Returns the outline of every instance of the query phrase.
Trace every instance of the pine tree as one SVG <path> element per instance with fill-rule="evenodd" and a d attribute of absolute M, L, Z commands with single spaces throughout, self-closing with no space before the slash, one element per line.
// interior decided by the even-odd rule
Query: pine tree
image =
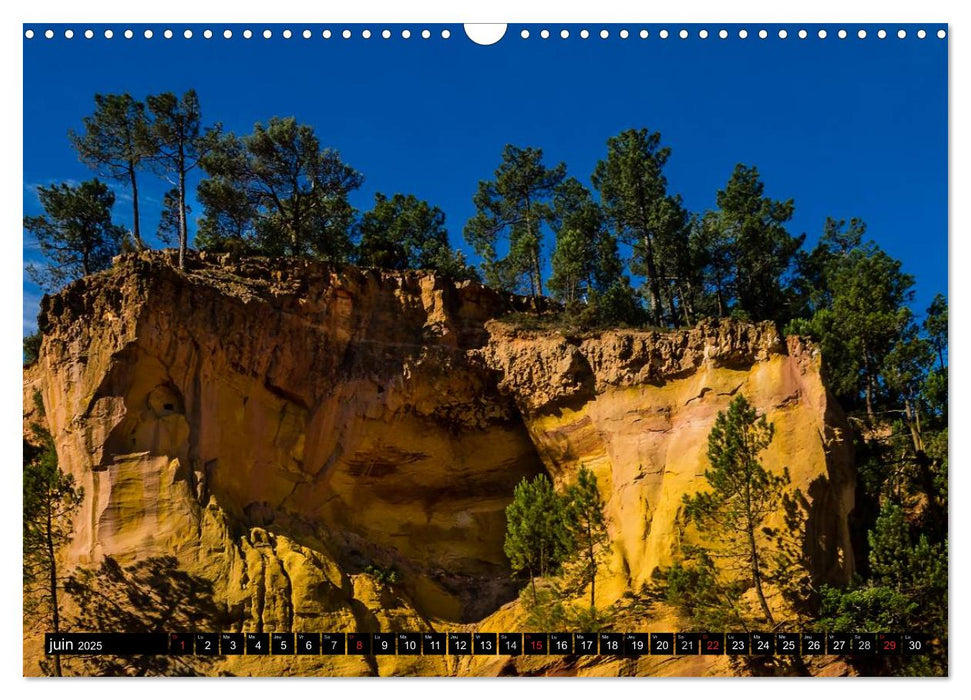
<path fill-rule="evenodd" d="M 45 213 L 40 216 L 24 216 L 24 228 L 36 238 L 41 252 L 48 261 L 41 268 L 31 264 L 26 271 L 39 285 L 52 289 L 74 279 L 108 268 L 114 256 L 118 254 L 126 234 L 125 229 L 112 223 L 111 212 L 115 197 L 108 187 L 96 178 L 76 186 L 65 184 L 38 187 L 37 193 Z"/>
<path fill-rule="evenodd" d="M 554 193 L 553 225 L 556 241 L 552 259 L 552 276 L 549 281 L 549 288 L 555 297 L 569 306 L 585 298 L 590 288 L 606 282 L 608 286 L 612 281 L 611 277 L 620 277 L 620 265 L 616 255 L 616 246 L 610 247 L 610 234 L 606 231 L 602 212 L 588 190 L 577 180 L 571 177 L 564 180 Z"/>
<path fill-rule="evenodd" d="M 938 358 L 940 371 L 946 370 L 947 364 L 946 358 L 948 343 L 948 303 L 944 295 L 938 293 L 932 301 L 926 312 L 923 328 Z"/>
<path fill-rule="evenodd" d="M 461 253 L 452 250 L 449 244 L 444 211 L 412 195 L 395 194 L 390 198 L 378 192 L 373 208 L 362 216 L 358 227 L 360 238 L 357 253 L 358 264 L 399 270 L 412 269 L 436 270 L 457 279 L 470 278 L 473 273 L 465 264 Z"/>
<path fill-rule="evenodd" d="M 716 201 L 718 209 L 707 216 L 707 224 L 712 230 L 710 236 L 728 257 L 722 273 L 728 275 L 727 279 L 719 280 L 716 285 L 731 297 L 737 310 L 754 320 L 771 320 L 783 325 L 791 318 L 794 302 L 790 281 L 795 274 L 796 255 L 806 236 L 792 237 L 784 226 L 793 217 L 794 205 L 793 200 L 779 201 L 764 196 L 764 185 L 756 168 L 738 164 L 725 188 L 717 192 Z"/>
<path fill-rule="evenodd" d="M 343 162 L 336 151 L 322 147 L 312 127 L 290 118 L 271 118 L 266 124 L 257 124 L 251 134 L 241 138 L 229 133 L 215 140 L 202 165 L 209 177 L 199 185 L 199 198 L 204 208 L 200 229 L 205 241 L 221 247 L 250 249 L 265 255 L 309 256 L 339 262 L 347 260 L 352 253 L 351 232 L 355 211 L 348 199 L 349 194 L 361 186 L 363 179 L 359 173 Z"/>
<path fill-rule="evenodd" d="M 565 495 L 566 503 L 566 521 L 570 531 L 576 554 L 582 563 L 579 575 L 580 585 L 590 585 L 590 607 L 592 611 L 595 607 L 595 586 L 600 561 L 604 554 L 603 549 L 610 541 L 607 529 L 604 511 L 605 505 L 601 497 L 596 478 L 588 468 L 581 466 L 576 483 L 568 488 Z"/>
<path fill-rule="evenodd" d="M 474 200 L 476 215 L 465 225 L 464 234 L 467 241 L 485 261 L 484 270 L 489 283 L 504 289 L 515 289 L 523 277 L 527 278 L 530 294 L 535 297 L 543 295 L 542 276 L 543 261 L 542 252 L 543 229 L 553 218 L 552 197 L 565 176 L 566 166 L 562 163 L 550 168 L 544 165 L 542 150 L 507 145 L 503 151 L 501 163 L 495 172 L 494 181 L 480 181 Z M 508 253 L 500 258 L 498 247 L 502 235 L 508 243 Z"/>
<path fill-rule="evenodd" d="M 948 301 L 942 294 L 937 294 L 928 308 L 922 325 L 925 335 L 936 357 L 938 365 L 930 370 L 924 380 L 923 394 L 932 411 L 941 416 L 945 425 L 947 424 L 948 406 L 948 362 L 947 358 L 948 342 Z"/>
<path fill-rule="evenodd" d="M 218 252 L 233 252 L 239 254 L 256 251 L 260 252 L 255 227 L 260 211 L 258 204 L 239 183 L 243 180 L 241 175 L 233 176 L 220 175 L 202 180 L 197 187 L 197 199 L 201 205 L 203 215 L 198 221 L 198 227 L 194 243 L 199 250 Z M 220 142 L 219 149 L 225 149 L 227 139 L 233 139 L 231 135 Z M 211 157 L 218 157 L 214 152 Z"/>
<path fill-rule="evenodd" d="M 900 504 L 887 501 L 883 504 L 874 526 L 868 534 L 870 576 L 865 583 L 842 589 L 823 585 L 820 594 L 821 598 L 819 628 L 831 631 L 862 631 L 881 632 L 898 629 L 928 631 L 942 643 L 935 645 L 932 657 L 884 657 L 876 662 L 909 675 L 947 672 L 946 642 L 948 634 L 948 584 L 947 539 L 934 544 L 923 531 L 916 534 Z"/>
<path fill-rule="evenodd" d="M 36 425 L 31 428 L 39 447 L 25 442 L 23 473 L 23 578 L 26 605 L 50 620 L 50 631 L 55 634 L 61 632 L 61 619 L 59 593 L 62 587 L 58 566 L 58 554 L 61 548 L 72 539 L 72 519 L 83 497 L 83 490 L 76 486 L 73 477 L 59 470 L 57 456 L 52 438 L 46 430 Z M 60 656 L 54 655 L 54 675 L 62 676 Z M 36 404 L 42 407 L 39 397 L 35 397 Z"/>
<path fill-rule="evenodd" d="M 665 249 L 687 244 L 686 216 L 679 197 L 669 194 L 663 168 L 671 154 L 670 148 L 661 146 L 659 133 L 641 129 L 631 129 L 609 139 L 607 158 L 598 162 L 592 176 L 593 185 L 600 193 L 602 206 L 617 239 L 634 247 L 636 271 L 645 275 L 652 319 L 655 325 L 661 325 L 668 316 L 662 291 L 666 284 L 661 255 Z"/>
<path fill-rule="evenodd" d="M 544 474 L 539 474 L 530 482 L 525 477 L 515 489 L 512 503 L 506 509 L 507 525 L 504 551 L 510 562 L 514 572 L 526 571 L 529 575 L 534 605 L 538 603 L 535 584 L 536 576 L 543 577 L 554 571 L 572 550 L 570 531 L 567 525 L 563 500 L 555 491 L 551 482 Z"/>
<path fill-rule="evenodd" d="M 156 235 L 160 242 L 167 245 L 178 242 L 180 238 L 181 222 L 182 217 L 178 192 L 177 188 L 172 188 L 164 194 L 162 202 L 162 210 Z M 185 206 L 186 215 L 191 214 L 191 207 Z"/>
<path fill-rule="evenodd" d="M 133 220 L 132 236 L 138 249 L 146 247 L 140 234 L 139 196 L 137 174 L 144 160 L 154 155 L 149 141 L 145 138 L 147 126 L 144 104 L 136 100 L 129 93 L 119 94 L 95 95 L 95 112 L 83 119 L 84 128 L 81 134 L 71 130 L 69 137 L 81 161 L 103 177 L 128 183 L 131 191 Z"/>
<path fill-rule="evenodd" d="M 198 165 L 212 147 L 220 129 L 218 125 L 212 129 L 203 130 L 200 104 L 196 92 L 190 89 L 181 98 L 170 92 L 146 97 L 150 118 L 145 138 L 146 147 L 150 154 L 149 161 L 175 188 L 178 200 L 179 246 L 178 267 L 183 270 L 188 243 L 187 200 L 187 177 Z"/>
<path fill-rule="evenodd" d="M 778 511 L 785 487 L 789 483 L 788 474 L 776 475 L 766 471 L 758 456 L 771 442 L 775 427 L 758 414 L 743 395 L 738 395 L 724 412 L 719 412 L 708 438 L 708 458 L 711 466 L 704 474 L 712 490 L 684 497 L 684 512 L 687 519 L 696 525 L 712 556 L 726 559 L 733 570 L 746 572 L 756 593 L 763 616 L 771 627 L 776 622 L 766 600 L 763 588 L 767 550 L 771 545 L 766 541 L 762 526 L 768 516 Z"/>
<path fill-rule="evenodd" d="M 907 305 L 913 297 L 913 278 L 902 271 L 900 261 L 893 259 L 872 242 L 861 240 L 865 227 L 862 222 L 855 221 L 847 235 L 841 235 L 842 223 L 830 231 L 823 243 L 829 249 L 823 266 L 820 307 L 803 329 L 819 341 L 828 369 L 832 389 L 844 400 L 853 403 L 862 395 L 868 417 L 873 422 L 877 404 L 885 387 L 883 376 L 887 368 L 888 357 L 898 341 L 912 335 L 913 315 Z"/>
<path fill-rule="evenodd" d="M 24 366 L 32 364 L 38 360 L 43 339 L 42 333 L 38 330 L 34 332 L 24 335 L 22 348 L 23 362 Z"/>

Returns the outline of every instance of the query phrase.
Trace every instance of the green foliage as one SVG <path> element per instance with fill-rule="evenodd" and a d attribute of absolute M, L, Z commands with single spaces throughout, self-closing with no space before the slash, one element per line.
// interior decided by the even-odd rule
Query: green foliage
<path fill-rule="evenodd" d="M 948 623 L 947 541 L 932 544 L 926 533 L 917 531 L 907 520 L 904 510 L 896 503 L 885 503 L 868 537 L 870 577 L 866 582 L 857 582 L 848 588 L 822 587 L 818 628 L 835 631 L 927 631 L 939 640 L 935 654 L 928 658 L 884 657 L 879 662 L 893 672 L 925 675 L 946 673 L 946 651 Z"/>
<path fill-rule="evenodd" d="M 886 398 L 887 385 L 885 381 L 896 342 L 912 340 L 915 336 L 912 314 L 906 305 L 912 298 L 913 278 L 902 272 L 900 261 L 893 259 L 872 242 L 864 242 L 865 224 L 854 219 L 847 230 L 845 222 L 828 220 L 823 238 L 811 255 L 812 262 L 804 264 L 804 275 L 810 279 L 809 288 L 816 310 L 809 322 L 800 325 L 799 330 L 819 342 L 826 363 L 829 385 L 842 400 L 852 405 L 863 395 L 868 415 L 873 419 L 876 405 Z M 895 358 L 898 368 L 913 377 L 913 368 L 904 369 L 901 363 L 906 363 L 927 352 L 917 343 L 906 349 L 901 348 Z"/>
<path fill-rule="evenodd" d="M 683 497 L 685 519 L 695 524 L 707 543 L 706 551 L 712 557 L 725 559 L 728 570 L 737 583 L 748 581 L 755 590 L 765 620 L 771 625 L 776 624 L 763 593 L 764 569 L 771 545 L 763 528 L 764 521 L 779 509 L 789 478 L 787 471 L 780 475 L 769 473 L 759 460 L 759 454 L 771 443 L 774 427 L 760 416 L 741 393 L 732 401 L 727 410 L 719 413 L 708 437 L 708 458 L 711 466 L 704 474 L 712 490 Z"/>
<path fill-rule="evenodd" d="M 74 477 L 60 470 L 53 440 L 48 432 L 38 424 L 31 427 L 34 443 L 24 442 L 23 482 L 23 580 L 25 613 L 42 619 L 41 626 L 55 633 L 61 631 L 59 593 L 63 585 L 58 567 L 59 551 L 72 539 L 72 521 L 83 497 L 83 490 L 75 484 Z M 60 658 L 55 658 L 54 675 L 61 675 Z M 38 392 L 33 400 L 43 414 L 43 404 Z"/>
<path fill-rule="evenodd" d="M 564 495 L 565 503 L 565 518 L 574 550 L 574 556 L 578 561 L 579 565 L 574 573 L 574 579 L 580 587 L 590 586 L 590 608 L 595 609 L 595 594 L 598 569 L 603 565 L 606 554 L 606 547 L 610 542 L 604 512 L 605 505 L 599 491 L 596 477 L 587 467 L 582 466 L 578 473 L 577 481 L 568 487 Z"/>
<path fill-rule="evenodd" d="M 524 630 L 532 632 L 548 632 L 552 630 L 568 632 L 595 632 L 611 629 L 617 616 L 613 607 L 603 610 L 581 605 L 570 604 L 571 591 L 564 589 L 561 581 L 553 580 L 537 586 L 535 597 L 524 590 L 520 593 L 519 603 L 525 611 Z"/>
<path fill-rule="evenodd" d="M 617 239 L 634 247 L 634 271 L 645 276 L 651 317 L 655 325 L 661 325 L 662 321 L 677 318 L 674 297 L 667 287 L 673 280 L 675 289 L 682 293 L 681 300 L 684 306 L 683 258 L 675 253 L 688 246 L 688 218 L 679 197 L 668 194 L 667 181 L 662 171 L 670 155 L 670 148 L 661 146 L 660 134 L 643 129 L 631 129 L 607 140 L 608 152 L 606 158 L 598 162 L 591 179 L 595 188 L 599 191 L 604 212 Z"/>
<path fill-rule="evenodd" d="M 939 361 L 939 369 L 944 370 L 947 366 L 946 360 L 948 344 L 948 305 L 947 300 L 942 294 L 938 293 L 927 310 L 923 324 L 923 328 L 934 351 Z"/>
<path fill-rule="evenodd" d="M 24 576 L 25 586 L 37 583 L 45 584 L 49 576 L 49 569 L 56 564 L 51 558 L 51 545 L 55 552 L 71 538 L 70 515 L 77 509 L 84 491 L 75 486 L 74 477 L 59 470 L 57 455 L 53 441 L 48 433 L 38 426 L 33 426 L 34 438 L 40 442 L 40 447 L 26 453 L 23 476 Z"/>
<path fill-rule="evenodd" d="M 915 614 L 915 602 L 889 586 L 864 586 L 846 590 L 824 585 L 820 592 L 821 600 L 820 607 L 822 616 L 816 625 L 820 630 L 836 632 L 880 632 L 909 629 L 906 622 Z"/>
<path fill-rule="evenodd" d="M 568 595 L 563 593 L 554 582 L 534 588 L 531 594 L 527 594 L 527 587 L 520 592 L 519 602 L 521 606 L 526 612 L 524 623 L 524 630 L 534 632 L 547 632 L 551 630 L 558 630 L 568 631 L 568 619 L 570 615 L 571 607 L 567 601 Z"/>
<path fill-rule="evenodd" d="M 42 333 L 39 330 L 32 333 L 24 335 L 23 340 L 23 364 L 28 365 L 32 364 L 38 360 L 43 337 Z"/>
<path fill-rule="evenodd" d="M 764 196 L 764 185 L 756 168 L 738 164 L 724 189 L 718 191 L 716 196 L 717 210 L 706 215 L 702 224 L 705 230 L 703 237 L 710 250 L 707 272 L 709 283 L 718 296 L 722 314 L 726 311 L 729 303 L 754 321 L 771 320 L 783 325 L 791 318 L 795 302 L 794 293 L 787 283 L 795 273 L 797 254 L 805 236 L 792 237 L 784 225 L 791 220 L 794 210 L 793 200 L 779 201 Z"/>
<path fill-rule="evenodd" d="M 926 453 L 935 468 L 932 473 L 931 490 L 930 497 L 943 514 L 948 512 L 948 427 L 932 432 L 924 443 Z"/>
<path fill-rule="evenodd" d="M 473 279 L 476 272 L 467 266 L 461 253 L 453 250 L 449 245 L 444 211 L 410 195 L 395 194 L 390 199 L 379 192 L 375 197 L 374 207 L 363 215 L 359 224 L 360 241 L 357 250 L 357 259 L 360 265 L 402 270 L 411 269 L 425 269 L 438 271 L 457 279 Z"/>
<path fill-rule="evenodd" d="M 219 253 L 228 252 L 239 254 L 260 251 L 255 232 L 256 222 L 260 214 L 259 207 L 233 179 L 224 175 L 211 177 L 200 182 L 197 191 L 197 198 L 203 208 L 203 216 L 198 221 L 198 228 L 195 238 L 195 246 L 200 250 Z M 230 134 L 220 142 L 220 148 L 225 149 L 233 148 L 228 143 L 236 138 Z M 215 159 L 221 157 L 214 152 L 210 157 Z"/>
<path fill-rule="evenodd" d="M 507 145 L 502 152 L 502 160 L 491 181 L 480 181 L 474 200 L 476 214 L 465 226 L 464 233 L 466 240 L 484 260 L 483 267 L 487 282 L 499 288 L 514 291 L 520 288 L 521 282 L 525 277 L 530 294 L 534 296 L 542 295 L 542 246 L 543 230 L 554 218 L 552 198 L 565 176 L 566 166 L 562 163 L 550 168 L 542 163 L 542 150 Z M 500 257 L 499 251 L 500 237 L 504 237 L 507 244 L 507 255 Z"/>
<path fill-rule="evenodd" d="M 221 126 L 203 130 L 200 104 L 196 92 L 190 89 L 180 97 L 170 92 L 148 96 L 146 100 L 150 118 L 145 138 L 149 154 L 148 159 L 150 164 L 175 187 L 177 200 L 179 255 L 179 267 L 183 268 L 188 242 L 188 231 L 186 181 L 189 173 L 198 167 L 217 140 Z"/>
<path fill-rule="evenodd" d="M 603 213 L 586 188 L 576 178 L 568 178 L 557 188 L 554 198 L 554 220 L 553 229 L 556 235 L 556 245 L 552 259 L 553 274 L 549 281 L 549 287 L 554 296 L 569 306 L 576 303 L 592 294 L 606 290 L 624 279 L 623 266 L 618 253 L 616 238 L 606 229 Z"/>
<path fill-rule="evenodd" d="M 564 501 L 555 491 L 552 484 L 545 474 L 539 474 L 531 482 L 525 478 L 516 486 L 512 502 L 506 509 L 507 526 L 504 551 L 510 562 L 514 572 L 528 572 L 535 601 L 536 597 L 535 579 L 555 572 L 572 551 L 574 546 L 566 519 L 566 510 Z"/>
<path fill-rule="evenodd" d="M 148 126 L 144 104 L 136 100 L 128 93 L 120 94 L 94 95 L 95 112 L 83 118 L 83 133 L 69 131 L 69 137 L 81 161 L 102 177 L 127 183 L 131 193 L 133 213 L 133 225 L 132 234 L 137 248 L 145 248 L 140 232 L 139 198 L 137 180 L 137 173 L 144 160 L 154 155 L 152 141 L 146 138 Z"/>
<path fill-rule="evenodd" d="M 171 188 L 164 194 L 162 202 L 162 210 L 156 236 L 165 245 L 177 244 L 180 236 L 181 224 L 180 202 L 177 188 Z M 184 209 L 187 217 L 191 212 L 191 208 L 187 205 Z"/>
<path fill-rule="evenodd" d="M 369 564 L 364 569 L 364 573 L 372 577 L 379 583 L 383 585 L 392 585 L 398 582 L 400 578 L 398 570 L 394 567 L 382 567 L 375 564 Z"/>
<path fill-rule="evenodd" d="M 629 280 L 626 276 L 612 284 L 602 292 L 595 290 L 591 291 L 587 307 L 591 327 L 607 328 L 624 327 L 637 327 L 642 326 L 648 322 L 648 316 L 638 299 L 637 294 L 630 284 Z"/>
<path fill-rule="evenodd" d="M 654 571 L 652 592 L 654 596 L 676 609 L 688 621 L 690 628 L 696 631 L 736 629 L 749 629 L 753 627 L 752 615 L 742 602 L 742 597 L 749 585 L 739 578 L 722 578 L 712 557 L 702 550 L 689 549 L 687 558 L 664 570 Z"/>
<path fill-rule="evenodd" d="M 930 411 L 943 417 L 946 425 L 948 404 L 948 365 L 947 360 L 948 338 L 948 303 L 943 295 L 937 294 L 927 310 L 922 327 L 938 363 L 936 367 L 932 367 L 926 374 L 922 393 Z"/>
<path fill-rule="evenodd" d="M 66 183 L 37 187 L 37 194 L 45 213 L 39 216 L 24 216 L 24 228 L 35 237 L 46 262 L 43 266 L 29 265 L 26 269 L 30 277 L 38 284 L 48 289 L 56 288 L 67 282 L 109 267 L 113 257 L 119 253 L 126 231 L 111 222 L 111 210 L 116 197 L 103 182 L 93 179 L 74 186 Z"/>
<path fill-rule="evenodd" d="M 244 250 L 266 255 L 313 257 L 337 262 L 349 260 L 352 249 L 350 234 L 355 212 L 347 197 L 363 183 L 361 175 L 343 162 L 335 150 L 322 148 L 312 127 L 290 118 L 271 118 L 266 124 L 256 124 L 253 133 L 241 138 L 229 133 L 212 140 L 212 147 L 203 160 L 203 167 L 209 177 L 199 185 L 198 198 L 203 207 L 198 243 L 207 249 L 224 250 Z"/>

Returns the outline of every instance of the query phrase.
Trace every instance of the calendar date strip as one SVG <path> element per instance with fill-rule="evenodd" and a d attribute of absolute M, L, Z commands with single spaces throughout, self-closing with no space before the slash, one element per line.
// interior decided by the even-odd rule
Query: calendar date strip
<path fill-rule="evenodd" d="M 826 633 L 820 632 L 736 633 L 495 633 L 484 632 L 268 633 L 207 633 L 176 632 L 168 633 L 46 633 L 45 652 L 49 655 L 189 655 L 212 656 L 250 655 L 430 655 L 447 656 L 584 655 L 640 656 L 651 655 L 917 655 L 931 653 L 935 641 L 932 635 L 917 633 Z"/>

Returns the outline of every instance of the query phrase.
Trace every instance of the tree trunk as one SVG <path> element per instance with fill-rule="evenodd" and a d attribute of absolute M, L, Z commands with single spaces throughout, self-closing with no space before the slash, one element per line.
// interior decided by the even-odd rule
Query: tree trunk
<path fill-rule="evenodd" d="M 677 287 L 679 300 L 685 323 L 687 327 L 691 327 L 692 324 L 691 319 L 693 312 L 688 301 L 684 287 L 679 280 Z"/>
<path fill-rule="evenodd" d="M 542 275 L 539 259 L 538 249 L 533 252 L 534 264 L 534 271 L 536 279 L 536 284 L 538 292 L 538 296 L 543 296 Z"/>
<path fill-rule="evenodd" d="M 57 589 L 56 553 L 53 541 L 53 523 L 50 503 L 48 502 L 46 516 L 46 536 L 47 554 L 49 561 L 49 581 L 52 617 L 52 631 L 55 635 L 60 633 L 59 607 Z M 54 675 L 59 678 L 62 674 L 60 654 L 54 654 Z"/>
<path fill-rule="evenodd" d="M 904 401 L 906 421 L 910 432 L 915 453 L 919 455 L 924 452 L 920 427 L 919 417 L 912 406 L 911 401 L 908 399 Z"/>
<path fill-rule="evenodd" d="M 180 164 L 179 177 L 179 222 L 180 226 L 179 243 L 179 257 L 178 259 L 179 269 L 184 270 L 185 266 L 185 258 L 187 247 L 187 228 L 186 213 L 185 190 L 185 174 L 184 167 Z"/>
<path fill-rule="evenodd" d="M 535 584 L 535 579 L 532 567 L 530 567 L 529 572 L 530 577 L 531 589 L 533 601 L 534 606 L 537 605 L 537 596 Z"/>
<path fill-rule="evenodd" d="M 541 271 L 539 263 L 539 236 L 536 237 L 536 246 L 532 247 L 531 199 L 527 194 L 526 201 L 525 218 L 527 238 L 530 240 L 530 246 L 531 268 L 530 272 L 531 286 L 531 294 L 534 298 L 543 294 Z"/>
<path fill-rule="evenodd" d="M 865 386 L 865 396 L 867 416 L 871 424 L 875 421 L 875 415 L 873 407 L 873 382 L 868 355 L 864 349 Z"/>
<path fill-rule="evenodd" d="M 178 263 L 180 271 L 185 269 L 185 258 L 187 247 L 186 190 L 186 181 L 185 144 L 180 141 L 178 151 L 178 184 L 179 206 L 179 216 L 180 234 Z"/>
<path fill-rule="evenodd" d="M 754 584 L 759 602 L 768 624 L 773 627 L 775 626 L 774 618 L 768 605 L 763 591 L 761 577 L 758 555 L 755 542 L 754 533 L 754 525 L 750 524 L 748 530 L 748 535 L 750 551 L 752 575 Z"/>
<path fill-rule="evenodd" d="M 588 554 L 591 566 L 591 580 L 590 603 L 591 611 L 595 610 L 595 585 L 597 568 L 593 545 L 593 540 L 590 526 L 588 525 L 587 529 L 588 533 Z"/>
<path fill-rule="evenodd" d="M 648 280 L 648 286 L 651 306 L 652 320 L 655 326 L 660 326 L 662 321 L 663 311 L 661 299 L 660 287 L 657 270 L 654 259 L 653 248 L 651 238 L 649 234 L 645 234 L 644 239 Z"/>
<path fill-rule="evenodd" d="M 760 605 L 767 622 L 771 628 L 775 626 L 774 618 L 766 600 L 762 586 L 759 558 L 754 535 L 756 524 L 753 520 L 751 500 L 751 476 L 749 473 L 745 488 L 746 528 L 749 547 L 749 552 L 753 582 Z"/>
<path fill-rule="evenodd" d="M 138 249 L 143 251 L 146 247 L 140 235 L 140 219 L 139 212 L 138 191 L 135 168 L 133 163 L 130 161 L 128 169 L 132 193 L 133 219 L 133 225 L 132 234 Z"/>

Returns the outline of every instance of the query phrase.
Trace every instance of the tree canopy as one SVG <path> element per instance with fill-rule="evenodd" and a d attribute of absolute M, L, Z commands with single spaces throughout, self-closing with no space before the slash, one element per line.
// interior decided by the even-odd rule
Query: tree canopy
<path fill-rule="evenodd" d="M 530 294 L 537 297 L 543 294 L 543 231 L 553 218 L 552 196 L 566 175 L 566 165 L 562 163 L 548 168 L 543 162 L 543 153 L 541 149 L 508 145 L 503 150 L 501 162 L 494 174 L 494 179 L 480 182 L 473 200 L 476 208 L 476 214 L 465 226 L 465 238 L 482 258 L 486 281 L 503 289 L 515 290 L 519 288 L 524 277 Z M 508 249 L 504 257 L 499 254 L 500 236 L 504 239 Z"/>
<path fill-rule="evenodd" d="M 37 195 L 45 213 L 39 216 L 24 216 L 24 228 L 34 236 L 47 262 L 41 266 L 31 265 L 26 269 L 34 281 L 46 288 L 53 289 L 69 281 L 108 268 L 114 256 L 118 254 L 126 234 L 125 228 L 112 223 L 111 211 L 115 201 L 115 195 L 105 184 L 95 178 L 75 186 L 64 184 L 37 187 Z"/>
<path fill-rule="evenodd" d="M 137 182 L 137 173 L 144 160 L 153 155 L 153 150 L 148 138 L 148 123 L 144 104 L 136 100 L 128 93 L 118 94 L 94 95 L 95 112 L 83 118 L 83 132 L 69 131 L 69 137 L 81 161 L 90 167 L 100 176 L 128 183 L 131 194 L 133 214 L 132 234 L 137 247 L 146 247 L 140 233 L 139 194 Z"/>
<path fill-rule="evenodd" d="M 763 183 L 757 168 L 738 164 L 726 186 L 716 194 L 717 209 L 706 216 L 703 223 L 714 256 L 709 271 L 723 311 L 731 306 L 753 320 L 769 320 L 783 323 L 790 318 L 794 302 L 789 283 L 795 274 L 796 256 L 805 239 L 804 235 L 796 237 L 789 234 L 785 225 L 791 220 L 794 210 L 794 200 L 778 201 L 765 196 Z"/>
<path fill-rule="evenodd" d="M 461 253 L 453 251 L 449 245 L 444 211 L 412 195 L 395 194 L 390 197 L 377 193 L 373 208 L 362 215 L 359 227 L 360 240 L 357 249 L 357 259 L 361 265 L 403 270 L 408 269 L 428 269 L 440 271 L 456 278 L 467 278 L 474 275 L 474 271 L 466 265 Z"/>
<path fill-rule="evenodd" d="M 209 178 L 200 185 L 200 199 L 203 205 L 203 220 L 199 226 L 204 238 L 225 245 L 243 246 L 267 255 L 313 256 L 332 261 L 346 261 L 352 253 L 350 231 L 355 213 L 347 197 L 363 183 L 362 175 L 342 161 L 336 150 L 322 147 L 312 127 L 298 122 L 292 118 L 271 118 L 266 124 L 257 124 L 252 133 L 242 138 L 228 133 L 217 139 L 202 163 Z"/>
<path fill-rule="evenodd" d="M 649 311 L 655 325 L 660 325 L 674 315 L 671 301 L 665 303 L 665 288 L 668 282 L 665 269 L 672 261 L 662 258 L 665 251 L 682 246 L 687 240 L 686 216 L 678 196 L 669 194 L 667 180 L 662 171 L 671 154 L 671 149 L 661 145 L 661 134 L 645 129 L 631 129 L 607 140 L 607 157 L 597 163 L 591 179 L 595 188 L 599 191 L 604 212 L 617 238 L 633 247 L 634 270 L 644 275 L 649 301 Z"/>
<path fill-rule="evenodd" d="M 179 267 L 184 267 L 186 251 L 188 247 L 187 192 L 187 175 L 198 166 L 217 140 L 220 129 L 219 125 L 209 129 L 203 129 L 200 103 L 196 92 L 190 89 L 179 98 L 172 92 L 148 96 L 146 101 L 150 119 L 146 134 L 148 153 L 147 159 L 174 187 L 177 196 Z"/>

